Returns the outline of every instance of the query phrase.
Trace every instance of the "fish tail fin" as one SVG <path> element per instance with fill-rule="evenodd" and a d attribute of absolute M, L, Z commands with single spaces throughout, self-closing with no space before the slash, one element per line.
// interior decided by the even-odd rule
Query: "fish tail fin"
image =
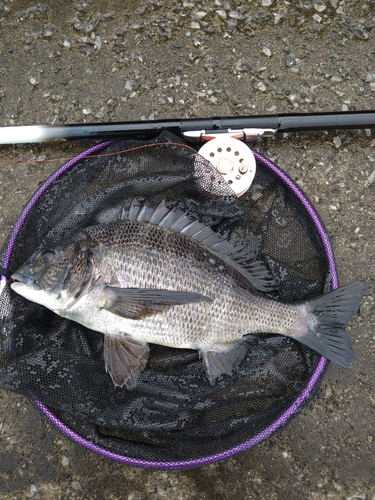
<path fill-rule="evenodd" d="M 244 338 L 228 346 L 225 350 L 217 351 L 200 351 L 200 355 L 202 356 L 206 374 L 211 384 L 215 381 L 215 379 L 224 374 L 231 374 L 233 370 L 246 356 L 250 350 L 252 345 L 253 338 L 249 335 Z"/>
<path fill-rule="evenodd" d="M 336 289 L 325 295 L 307 302 L 307 306 L 309 313 L 307 320 L 307 331 L 295 337 L 297 340 L 306 345 L 328 359 L 345 368 L 349 367 L 354 359 L 354 356 L 349 336 L 344 328 L 346 324 L 357 309 L 362 299 L 367 287 L 365 283 L 354 283 Z"/>

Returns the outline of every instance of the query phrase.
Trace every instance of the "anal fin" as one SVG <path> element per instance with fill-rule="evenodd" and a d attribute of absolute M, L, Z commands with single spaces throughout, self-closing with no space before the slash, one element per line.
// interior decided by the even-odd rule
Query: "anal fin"
<path fill-rule="evenodd" d="M 121 387 L 125 384 L 128 389 L 133 389 L 136 385 L 141 372 L 145 369 L 149 355 L 149 348 L 147 344 L 138 341 L 128 335 L 124 336 L 110 335 L 106 334 L 104 341 L 104 358 L 106 371 L 108 371 L 115 386 Z"/>
<path fill-rule="evenodd" d="M 216 351 L 201 351 L 200 353 L 203 359 L 203 362 L 206 374 L 211 384 L 220 376 L 224 374 L 231 374 L 233 370 L 246 356 L 251 348 L 252 337 L 249 336 L 244 338 L 237 342 L 229 346 L 226 350 Z"/>

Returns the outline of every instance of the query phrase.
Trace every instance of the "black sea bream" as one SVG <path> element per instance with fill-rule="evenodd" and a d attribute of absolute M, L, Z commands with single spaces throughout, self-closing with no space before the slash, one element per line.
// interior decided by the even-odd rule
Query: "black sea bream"
<path fill-rule="evenodd" d="M 264 293 L 273 289 L 273 278 L 263 263 L 255 260 L 248 248 L 233 244 L 222 238 L 208 227 L 177 209 L 168 209 L 163 200 L 157 208 L 139 204 L 135 199 L 129 210 L 116 222 L 88 227 L 55 248 L 39 250 L 13 275 L 11 289 L 30 300 L 43 305 L 58 314 L 104 334 L 104 356 L 105 366 L 116 386 L 134 388 L 147 363 L 149 352 L 148 343 L 199 350 L 207 375 L 211 383 L 220 375 L 227 374 L 246 356 L 250 347 L 245 335 L 263 332 L 285 335 L 295 339 L 342 366 L 347 367 L 353 360 L 351 342 L 343 327 L 359 305 L 366 288 L 365 284 L 357 283 L 342 287 L 323 296 L 303 303 L 284 303 L 270 298 Z"/>

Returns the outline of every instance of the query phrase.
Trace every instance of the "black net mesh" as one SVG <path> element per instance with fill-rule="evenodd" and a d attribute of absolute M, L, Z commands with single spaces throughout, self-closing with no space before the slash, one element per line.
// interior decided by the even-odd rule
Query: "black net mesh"
<path fill-rule="evenodd" d="M 89 441 L 119 454 L 151 461 L 186 460 L 215 454 L 234 447 L 261 432 L 284 412 L 305 388 L 320 358 L 318 354 L 286 337 L 263 334 L 258 336 L 251 352 L 231 376 L 223 376 L 210 386 L 197 352 L 151 345 L 151 355 L 141 383 L 133 390 L 115 388 L 104 368 L 103 355 L 103 335 L 87 329 L 17 295 L 7 285 L 1 297 L 0 364 L 0 386 L 26 395 L 50 408 L 57 417 Z M 118 141 L 106 147 L 102 157 L 81 160 L 51 183 L 31 209 L 15 240 L 8 269 L 12 272 L 25 262 L 38 246 L 55 244 L 74 231 L 93 224 L 117 220 L 123 206 L 135 197 L 141 201 L 148 199 L 155 205 L 164 198 L 195 215 L 231 241 L 254 245 L 255 234 L 259 259 L 266 260 L 279 284 L 273 297 L 285 301 L 301 300 L 327 292 L 328 268 L 323 246 L 314 224 L 299 200 L 281 181 L 279 177 L 258 162 L 255 180 L 249 192 L 237 199 L 227 185 L 206 161 L 178 138 L 163 132 L 155 141 Z"/>

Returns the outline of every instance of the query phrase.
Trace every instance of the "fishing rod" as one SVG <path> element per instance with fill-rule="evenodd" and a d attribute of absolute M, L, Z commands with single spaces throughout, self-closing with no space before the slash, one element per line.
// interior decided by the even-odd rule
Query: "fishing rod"
<path fill-rule="evenodd" d="M 169 119 L 150 121 L 140 121 L 96 123 L 86 123 L 58 125 L 5 126 L 0 128 L 0 144 L 17 144 L 47 142 L 58 140 L 85 139 L 112 139 L 130 136 L 142 139 L 148 139 L 158 136 L 164 129 L 183 137 L 187 140 L 193 142 L 204 142 L 221 134 L 229 134 L 233 137 L 247 141 L 253 141 L 263 137 L 273 136 L 279 133 L 343 129 L 363 129 L 375 127 L 375 111 L 358 111 L 299 114 L 288 114 L 202 118 L 182 119 Z"/>

